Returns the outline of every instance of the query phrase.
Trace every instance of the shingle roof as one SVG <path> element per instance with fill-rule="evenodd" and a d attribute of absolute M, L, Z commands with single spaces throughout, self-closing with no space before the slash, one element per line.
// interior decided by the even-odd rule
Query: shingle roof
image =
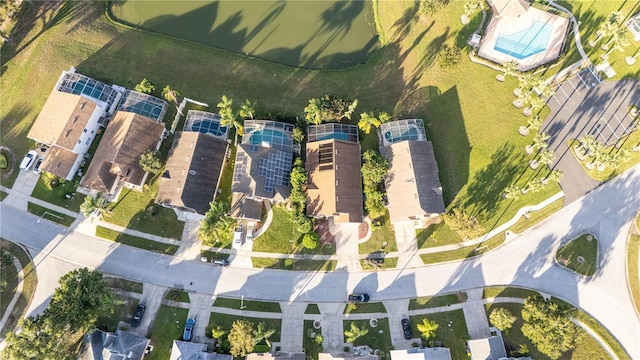
<path fill-rule="evenodd" d="M 214 353 L 208 353 L 206 344 L 197 343 L 174 340 L 171 351 L 170 360 L 232 360 L 233 358 L 231 355 Z"/>
<path fill-rule="evenodd" d="M 261 220 L 262 210 L 262 202 L 255 200 L 246 198 L 245 194 L 241 193 L 233 192 L 231 206 L 229 213 L 231 217 L 238 219 L 247 219 L 259 221 Z"/>
<path fill-rule="evenodd" d="M 432 143 L 428 141 L 403 141 L 385 147 L 381 147 L 380 151 L 391 163 L 385 183 L 389 202 L 389 210 L 392 223 L 410 220 L 412 217 L 443 213 L 445 209 L 441 186 L 438 175 L 438 169 L 434 154 Z"/>
<path fill-rule="evenodd" d="M 305 167 L 308 175 L 307 186 L 307 214 L 311 216 L 333 216 L 335 222 L 351 222 L 358 223 L 362 222 L 363 214 L 361 177 L 359 171 L 361 163 L 360 147 L 359 143 L 337 140 L 326 140 L 307 143 Z"/>
<path fill-rule="evenodd" d="M 247 197 L 263 198 L 278 201 L 284 201 L 289 197 L 290 193 L 289 182 L 288 178 L 291 170 L 291 153 L 273 148 L 247 144 L 239 144 L 237 147 L 236 159 L 234 171 L 234 178 L 232 184 L 232 192 L 236 192 L 243 193 Z M 281 173 L 286 181 L 272 183 L 271 190 L 266 187 L 268 177 L 262 176 L 260 168 L 261 162 L 271 162 L 272 158 L 275 161 L 282 161 L 279 159 L 284 159 Z"/>
<path fill-rule="evenodd" d="M 82 181 L 82 185 L 101 192 L 110 192 L 118 177 L 131 184 L 141 186 L 145 173 L 138 163 L 140 155 L 147 151 L 154 150 L 164 130 L 164 126 L 138 114 L 119 111 L 110 122 L 97 149 L 85 176 Z"/>
<path fill-rule="evenodd" d="M 80 155 L 59 147 L 53 146 L 46 153 L 46 155 L 41 165 L 41 170 L 55 175 L 64 179 L 66 179 L 73 166 L 74 163 Z"/>
<path fill-rule="evenodd" d="M 390 353 L 391 360 L 451 360 L 451 354 L 449 348 L 441 347 L 437 347 L 433 348 L 413 348 L 401 350 L 391 350 Z"/>
<path fill-rule="evenodd" d="M 251 353 L 246 355 L 246 360 L 305 360 L 307 355 L 303 352 L 277 352 L 275 353 Z"/>
<path fill-rule="evenodd" d="M 500 16 L 517 17 L 523 14 L 530 7 L 529 3 L 523 0 L 490 0 L 490 3 L 496 13 Z"/>
<path fill-rule="evenodd" d="M 54 144 L 72 150 L 89 119 L 93 113 L 96 107 L 96 103 L 79 95 L 71 94 L 53 90 L 50 95 L 26 137 L 47 144 Z"/>
<path fill-rule="evenodd" d="M 83 360 L 138 360 L 142 359 L 150 340 L 146 338 L 123 331 L 117 330 L 115 334 L 96 330 L 88 335 L 85 343 L 86 347 L 79 355 L 78 359 Z"/>
<path fill-rule="evenodd" d="M 209 204 L 214 198 L 225 157 L 228 144 L 223 140 L 197 132 L 176 132 L 173 147 L 169 155 L 164 172 L 160 180 L 159 190 L 156 198 L 156 202 L 174 207 L 190 209 L 202 215 L 209 210 Z"/>
<path fill-rule="evenodd" d="M 476 360 L 497 360 L 508 357 L 507 356 L 503 340 L 501 336 L 491 336 L 490 338 L 469 340 L 467 343 L 473 359 Z"/>

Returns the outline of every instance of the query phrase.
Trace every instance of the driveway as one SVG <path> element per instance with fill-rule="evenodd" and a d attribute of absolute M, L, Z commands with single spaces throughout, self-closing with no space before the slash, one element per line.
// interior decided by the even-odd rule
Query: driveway
<path fill-rule="evenodd" d="M 640 80 L 609 81 L 598 84 L 586 69 L 579 75 L 566 81 L 556 90 L 556 94 L 547 102 L 551 111 L 550 115 L 546 118 L 540 131 L 550 134 L 549 149 L 556 153 L 557 159 L 553 166 L 562 170 L 564 175 L 560 183 L 565 196 L 565 204 L 571 203 L 599 186 L 601 183 L 589 177 L 584 171 L 569 149 L 568 142 L 573 139 L 579 139 L 590 134 L 595 136 L 599 142 L 613 144 L 620 138 L 631 131 L 632 120 L 628 114 L 628 109 L 631 104 L 640 104 Z"/>
<path fill-rule="evenodd" d="M 37 217 L 0 202 L 0 227 L 3 237 L 29 246 L 34 255 L 61 259 L 72 267 L 83 265 L 111 274 L 143 282 L 174 288 L 182 286 L 190 292 L 275 301 L 328 302 L 342 303 L 349 292 L 369 292 L 372 302 L 456 292 L 484 286 L 513 285 L 536 289 L 578 306 L 601 322 L 623 345 L 633 358 L 640 358 L 640 320 L 636 315 L 626 281 L 626 245 L 627 235 L 640 204 L 640 164 L 565 207 L 548 219 L 510 240 L 498 249 L 479 257 L 460 261 L 401 270 L 397 269 L 369 272 L 357 271 L 307 272 L 238 268 L 231 266 L 223 271 L 218 267 L 128 247 L 77 233 L 48 222 L 37 223 Z M 598 272 L 591 278 L 584 278 L 554 264 L 554 254 L 561 244 L 585 232 L 592 232 L 598 237 L 600 251 Z M 67 269 L 49 268 L 47 264 L 35 264 L 39 273 L 45 273 L 50 284 L 56 284 L 54 278 L 64 275 Z"/>

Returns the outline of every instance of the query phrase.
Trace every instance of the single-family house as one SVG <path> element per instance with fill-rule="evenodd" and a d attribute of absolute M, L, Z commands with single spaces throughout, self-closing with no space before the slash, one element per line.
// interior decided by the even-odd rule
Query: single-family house
<path fill-rule="evenodd" d="M 103 193 L 113 198 L 123 186 L 127 185 L 136 189 L 141 189 L 148 175 L 139 164 L 140 155 L 148 151 L 154 151 L 158 149 L 162 140 L 164 129 L 164 125 L 148 118 L 131 112 L 118 111 L 110 122 L 107 128 L 84 177 L 81 181 L 81 185 L 95 191 Z"/>
<path fill-rule="evenodd" d="M 237 147 L 232 184 L 232 201 L 230 213 L 232 217 L 260 221 L 261 217 L 262 201 L 283 202 L 288 199 L 290 192 L 290 175 L 292 167 L 293 151 L 293 140 L 292 135 L 293 125 L 280 122 L 264 120 L 247 120 L 244 124 L 244 131 L 241 142 Z"/>
<path fill-rule="evenodd" d="M 344 353 L 318 353 L 318 360 L 378 360 L 381 358 L 377 355 L 373 354 L 366 354 Z"/>
<path fill-rule="evenodd" d="M 83 162 L 91 144 L 104 124 L 107 117 L 111 114 L 122 94 L 112 87 L 83 75 L 76 73 L 72 67 L 70 71 L 63 71 L 36 120 L 28 133 L 27 137 L 48 148 L 41 166 L 41 170 L 50 173 L 67 180 L 72 180 Z"/>
<path fill-rule="evenodd" d="M 422 221 L 442 214 L 445 210 L 441 184 L 439 178 L 437 165 L 432 144 L 426 137 L 423 121 L 419 119 L 408 119 L 395 121 L 383 124 L 380 128 L 382 138 L 380 152 L 391 163 L 385 182 L 391 223 L 397 223 L 411 221 L 418 227 L 422 227 Z"/>
<path fill-rule="evenodd" d="M 207 345 L 205 344 L 190 342 L 174 340 L 173 343 L 170 355 L 170 360 L 232 360 L 233 358 L 231 355 L 212 352 L 207 352 Z"/>
<path fill-rule="evenodd" d="M 391 360 L 451 360 L 451 353 L 449 348 L 443 347 L 435 347 L 431 348 L 412 348 L 401 350 L 391 350 L 390 353 Z"/>
<path fill-rule="evenodd" d="M 282 352 L 278 351 L 273 353 L 251 353 L 246 355 L 246 360 L 306 360 L 306 354 L 303 352 Z"/>
<path fill-rule="evenodd" d="M 179 131 L 175 133 L 173 146 L 169 154 L 164 171 L 160 179 L 159 190 L 156 199 L 156 203 L 183 213 L 203 216 L 210 208 L 209 203 L 214 200 L 225 159 L 228 146 L 227 142 L 219 138 L 195 131 Z"/>
<path fill-rule="evenodd" d="M 80 360 L 120 360 L 124 359 L 131 360 L 142 360 L 151 340 L 125 331 L 118 330 L 114 333 L 105 332 L 100 330 L 96 330 L 85 336 L 78 358 Z"/>
<path fill-rule="evenodd" d="M 360 170 L 361 166 L 361 160 L 360 145 L 358 139 L 358 130 L 356 126 L 343 124 L 333 124 L 329 123 L 316 126 L 308 126 L 309 135 L 306 148 L 307 196 L 307 215 L 317 218 L 333 218 L 334 223 L 361 223 L 363 218 L 362 181 Z"/>
<path fill-rule="evenodd" d="M 532 360 L 528 357 L 520 357 L 516 358 L 507 356 L 502 336 L 500 331 L 491 326 L 490 330 L 491 336 L 486 338 L 468 340 L 467 345 L 470 355 L 470 360 Z"/>

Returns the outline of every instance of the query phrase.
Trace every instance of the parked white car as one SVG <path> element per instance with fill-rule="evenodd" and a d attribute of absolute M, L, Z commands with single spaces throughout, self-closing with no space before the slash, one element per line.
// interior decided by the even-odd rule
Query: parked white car
<path fill-rule="evenodd" d="M 247 224 L 246 231 L 245 240 L 248 241 L 252 241 L 254 238 L 255 224 L 254 222 L 250 222 Z"/>
<path fill-rule="evenodd" d="M 20 167 L 21 170 L 26 171 L 30 170 L 33 165 L 36 161 L 38 156 L 38 153 L 34 150 L 30 150 L 26 155 L 21 162 Z"/>
<path fill-rule="evenodd" d="M 242 246 L 243 242 L 243 229 L 242 225 L 238 225 L 238 226 L 234 228 L 233 238 L 232 247 L 234 249 L 238 249 Z"/>

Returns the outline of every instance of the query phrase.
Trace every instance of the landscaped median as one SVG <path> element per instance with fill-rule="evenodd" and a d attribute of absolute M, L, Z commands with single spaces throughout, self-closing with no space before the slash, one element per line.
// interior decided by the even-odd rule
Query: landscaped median
<path fill-rule="evenodd" d="M 559 249 L 556 253 L 555 260 L 562 266 L 584 276 L 590 276 L 594 275 L 597 269 L 598 249 L 598 242 L 594 235 L 586 233 L 570 241 Z"/>
<path fill-rule="evenodd" d="M 28 201 L 28 212 L 47 220 L 55 222 L 68 227 L 77 219 L 67 215 L 53 210 L 33 203 Z"/>

